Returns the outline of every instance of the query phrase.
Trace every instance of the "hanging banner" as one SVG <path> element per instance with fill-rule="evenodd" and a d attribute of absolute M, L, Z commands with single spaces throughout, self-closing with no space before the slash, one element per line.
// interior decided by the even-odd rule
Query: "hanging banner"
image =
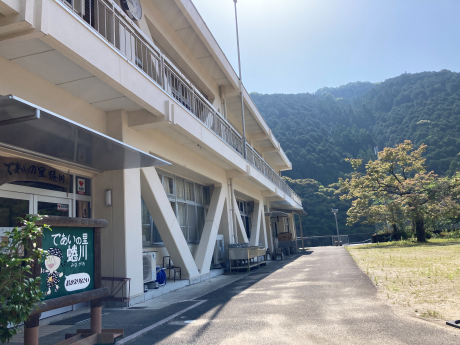
<path fill-rule="evenodd" d="M 56 227 L 52 227 L 52 231 L 44 229 L 43 234 L 43 247 L 48 253 L 41 267 L 41 290 L 44 294 L 45 300 L 94 289 L 94 256 L 93 252 L 94 244 L 94 230 L 90 228 Z"/>
<path fill-rule="evenodd" d="M 45 164 L 25 159 L 12 157 L 0 157 L 0 185 L 7 183 L 19 181 L 26 181 L 47 183 L 67 188 L 70 188 L 70 175 Z"/>
<path fill-rule="evenodd" d="M 81 178 L 77 178 L 77 193 L 81 195 L 85 195 L 86 193 L 86 183 L 85 179 Z"/>

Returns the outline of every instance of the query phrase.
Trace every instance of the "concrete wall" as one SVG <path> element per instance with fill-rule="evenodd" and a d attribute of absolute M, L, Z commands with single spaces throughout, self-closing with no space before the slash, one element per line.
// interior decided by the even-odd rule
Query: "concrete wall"
<path fill-rule="evenodd" d="M 271 200 L 284 201 L 291 206 L 296 204 L 224 142 L 114 49 L 107 44 L 79 19 L 72 16 L 55 0 L 37 1 L 36 17 L 28 31 L 0 36 L 0 92 L 0 95 L 12 94 L 145 152 L 160 156 L 173 164 L 168 171 L 192 180 L 198 175 L 213 191 L 201 244 L 186 243 L 154 168 L 132 169 L 99 173 L 83 169 L 82 174 L 92 178 L 93 217 L 108 220 L 109 226 L 102 231 L 102 276 L 131 278 L 131 297 L 143 296 L 142 251 L 157 251 L 157 264 L 161 266 L 163 256 L 170 255 L 174 263 L 183 267 L 183 277 L 192 280 L 208 275 L 217 233 L 224 235 L 225 244 L 247 241 L 241 231 L 240 212 L 234 207 L 235 193 L 244 195 L 246 200 L 255 202 L 250 242 L 256 246 L 259 242 L 273 250 L 270 222 L 263 212 L 270 207 Z M 107 90 L 120 93 L 123 99 L 119 107 L 106 111 L 86 100 L 88 95 L 79 96 L 69 88 L 64 88 L 40 70 L 49 61 L 21 62 L 3 57 L 25 49 L 33 51 L 35 45 L 44 43 L 55 53 L 57 66 L 64 63 L 78 71 L 84 71 L 88 78 L 97 78 Z M 217 109 L 221 104 L 218 85 L 192 52 L 150 1 L 142 1 L 146 17 L 138 23 L 147 36 L 161 35 L 183 58 Z M 165 246 L 142 247 L 141 196 L 143 197 L 165 242 Z M 54 77 L 72 72 L 50 65 Z M 112 190 L 112 206 L 105 206 L 105 190 Z M 133 125 L 139 114 L 147 116 L 151 122 Z M 155 33 L 149 25 L 148 20 L 155 23 Z M 134 106 L 141 110 L 128 110 Z"/>

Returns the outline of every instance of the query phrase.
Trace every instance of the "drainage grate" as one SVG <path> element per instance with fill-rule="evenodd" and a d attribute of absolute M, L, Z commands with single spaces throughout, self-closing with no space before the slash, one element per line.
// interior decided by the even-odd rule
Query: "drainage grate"
<path fill-rule="evenodd" d="M 130 307 L 128 308 L 126 309 L 136 310 L 145 309 L 148 307 Z"/>
<path fill-rule="evenodd" d="M 76 325 L 85 321 L 87 321 L 91 319 L 91 314 L 89 313 L 84 313 L 79 315 L 65 319 L 57 321 L 50 323 L 50 325 Z M 101 314 L 104 315 L 104 313 Z"/>

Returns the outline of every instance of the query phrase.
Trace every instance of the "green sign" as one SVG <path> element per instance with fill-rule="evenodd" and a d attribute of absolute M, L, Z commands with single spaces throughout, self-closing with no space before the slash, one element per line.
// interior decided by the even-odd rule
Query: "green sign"
<path fill-rule="evenodd" d="M 94 228 L 60 227 L 52 227 L 52 231 L 45 229 L 43 235 L 43 249 L 49 252 L 46 259 L 42 264 L 41 271 L 41 290 L 45 295 L 45 300 L 90 290 L 94 289 L 94 261 L 93 257 L 94 239 Z"/>

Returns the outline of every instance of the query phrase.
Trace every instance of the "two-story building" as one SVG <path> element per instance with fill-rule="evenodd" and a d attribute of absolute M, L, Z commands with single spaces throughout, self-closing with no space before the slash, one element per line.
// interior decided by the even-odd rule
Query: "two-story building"
<path fill-rule="evenodd" d="M 102 275 L 108 277 L 131 277 L 131 305 L 144 300 L 143 252 L 155 251 L 158 265 L 166 255 L 182 270 L 182 278 L 193 282 L 203 280 L 210 276 L 217 238 L 222 238 L 225 248 L 234 243 L 260 244 L 271 251 L 275 250 L 277 233 L 289 231 L 295 235 L 294 213 L 303 211 L 300 199 L 280 177 L 282 171 L 293 169 L 291 163 L 245 89 L 240 95 L 239 79 L 191 0 L 0 0 L 0 177 L 0 230 L 15 226 L 14 218 L 29 213 L 107 219 L 110 227 L 102 231 Z M 244 102 L 244 124 L 242 118 L 241 96 Z"/>

